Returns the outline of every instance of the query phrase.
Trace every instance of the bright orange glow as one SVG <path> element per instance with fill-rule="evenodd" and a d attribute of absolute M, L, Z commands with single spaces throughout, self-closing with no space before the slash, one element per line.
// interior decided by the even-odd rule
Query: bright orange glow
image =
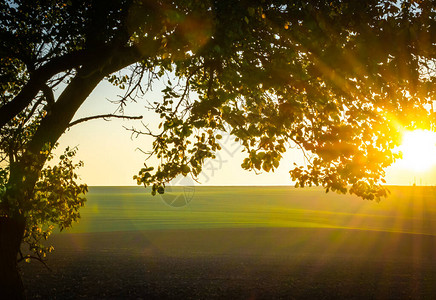
<path fill-rule="evenodd" d="M 436 132 L 425 130 L 416 130 L 412 131 L 405 131 L 403 134 L 402 143 L 397 149 L 402 152 L 403 156 L 402 160 L 398 162 L 405 168 L 411 170 L 420 172 L 425 171 L 432 167 L 436 165 Z"/>

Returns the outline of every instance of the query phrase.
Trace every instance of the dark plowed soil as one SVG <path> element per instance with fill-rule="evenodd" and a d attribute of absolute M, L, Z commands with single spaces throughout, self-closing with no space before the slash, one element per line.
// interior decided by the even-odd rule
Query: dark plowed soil
<path fill-rule="evenodd" d="M 47 271 L 38 261 L 22 265 L 23 279 L 29 299 L 436 299 L 436 236 L 335 229 L 277 229 L 220 229 L 116 232 L 85 234 L 58 234 L 51 239 L 57 249 L 49 258 L 48 264 L 52 271 Z"/>

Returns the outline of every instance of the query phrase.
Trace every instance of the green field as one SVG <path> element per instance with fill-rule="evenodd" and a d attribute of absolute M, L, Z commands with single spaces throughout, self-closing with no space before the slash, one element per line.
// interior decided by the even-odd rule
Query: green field
<path fill-rule="evenodd" d="M 167 229 L 235 228 L 283 227 L 296 228 L 339 228 L 427 234 L 436 235 L 436 190 L 432 187 L 390 187 L 391 196 L 379 202 L 362 200 L 354 196 L 325 193 L 321 188 L 312 188 L 296 189 L 292 187 L 220 187 L 196 186 L 196 188 L 174 187 L 169 188 L 164 196 L 151 196 L 150 191 L 140 187 L 90 187 L 87 204 L 81 210 L 82 219 L 67 232 L 98 232 Z"/>
<path fill-rule="evenodd" d="M 149 191 L 139 187 L 91 187 L 86 206 L 82 210 L 82 220 L 69 231 L 78 234 L 56 234 L 49 240 L 55 249 L 48 262 L 53 271 L 49 273 L 41 264 L 24 264 L 23 276 L 29 299 L 297 299 L 434 299 L 436 276 L 436 209 L 435 190 L 431 187 L 391 187 L 392 196 L 379 202 L 362 200 L 356 197 L 325 192 L 320 188 L 298 189 L 287 187 L 200 187 L 194 188 L 175 187 L 163 197 L 150 195 Z"/>

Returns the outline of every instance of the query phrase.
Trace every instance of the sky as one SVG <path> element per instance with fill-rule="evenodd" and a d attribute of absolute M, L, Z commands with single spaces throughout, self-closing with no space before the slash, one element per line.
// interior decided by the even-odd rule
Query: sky
<path fill-rule="evenodd" d="M 108 121 L 101 119 L 96 119 L 73 126 L 60 138 L 58 147 L 55 153 L 61 153 L 66 146 L 79 148 L 75 159 L 84 161 L 84 166 L 78 172 L 82 181 L 90 186 L 126 186 L 137 185 L 132 177 L 144 166 L 146 156 L 142 151 L 148 152 L 151 148 L 152 139 L 146 136 L 132 137 L 130 132 L 123 127 L 141 129 L 143 125 L 137 120 L 126 120 L 112 119 Z M 288 171 L 293 167 L 293 163 L 304 164 L 303 154 L 297 149 L 289 149 L 285 155 L 278 169 L 274 172 L 257 174 L 244 170 L 240 166 L 245 156 L 241 153 L 242 147 L 229 136 L 223 135 L 221 142 L 222 149 L 215 160 L 210 160 L 205 163 L 204 170 L 196 182 L 189 178 L 176 178 L 171 184 L 178 185 L 293 185 Z M 402 164 L 401 160 L 386 170 L 386 180 L 388 185 L 436 185 L 436 166 L 432 165 L 425 170 L 416 170 L 412 167 Z M 108 100 L 117 100 L 117 95 L 123 92 L 104 81 L 93 92 L 75 115 L 74 119 L 100 114 L 113 113 L 117 106 Z M 156 115 L 145 108 L 145 101 L 160 97 L 161 85 L 157 85 L 152 92 L 147 93 L 144 99 L 138 99 L 138 103 L 130 103 L 126 108 L 126 115 L 142 115 L 144 124 L 159 124 L 159 119 Z M 146 163 L 152 165 L 158 161 L 151 159 Z M 436 158 L 436 146 L 433 150 Z"/>

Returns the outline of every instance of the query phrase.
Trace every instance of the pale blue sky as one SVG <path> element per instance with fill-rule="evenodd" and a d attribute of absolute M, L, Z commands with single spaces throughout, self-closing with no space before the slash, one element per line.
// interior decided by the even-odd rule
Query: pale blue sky
<path fill-rule="evenodd" d="M 79 172 L 82 181 L 90 185 L 136 185 L 132 178 L 143 166 L 145 155 L 136 148 L 140 148 L 146 151 L 150 149 L 151 139 L 145 136 L 131 139 L 130 133 L 122 127 L 142 127 L 140 121 L 114 119 L 107 121 L 100 119 L 86 122 L 72 127 L 61 138 L 58 153 L 67 146 L 78 146 L 77 159 L 84 161 L 85 165 Z M 240 166 L 244 156 L 240 151 L 240 146 L 224 135 L 222 142 L 223 150 L 218 154 L 217 159 L 207 162 L 198 180 L 205 185 L 293 185 L 288 172 L 292 168 L 293 162 L 300 164 L 304 162 L 302 155 L 298 149 L 290 149 L 282 161 L 280 167 L 273 173 L 263 173 L 259 175 L 243 170 Z M 110 103 L 107 98 L 114 100 L 122 91 L 106 83 L 101 83 L 94 91 L 77 113 L 75 118 L 114 112 L 116 105 Z M 387 184 L 396 185 L 408 185 L 413 184 L 436 185 L 436 170 L 435 166 L 422 173 L 397 164 L 387 170 Z M 147 124 L 158 124 L 159 120 L 154 113 L 146 110 L 144 100 L 139 99 L 137 103 L 132 103 L 126 107 L 126 115 L 144 115 L 143 122 Z M 155 97 L 160 97 L 159 92 L 162 86 L 156 86 L 154 92 L 148 93 L 145 98 L 151 100 Z M 185 179 L 177 178 L 177 184 L 195 184 L 190 178 Z M 149 160 L 148 164 L 152 165 L 153 160 Z"/>

